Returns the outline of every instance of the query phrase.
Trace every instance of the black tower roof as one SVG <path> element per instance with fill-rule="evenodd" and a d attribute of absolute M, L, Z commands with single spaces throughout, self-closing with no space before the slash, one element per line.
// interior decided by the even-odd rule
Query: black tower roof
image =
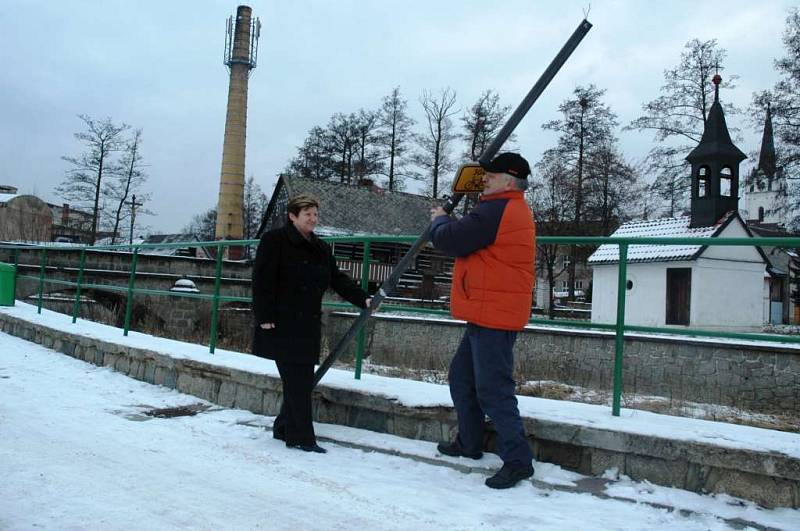
<path fill-rule="evenodd" d="M 689 154 L 685 159 L 691 163 L 699 162 L 708 158 L 733 159 L 738 163 L 747 158 L 745 154 L 733 144 L 727 127 L 722 107 L 719 101 L 719 84 L 722 78 L 717 74 L 713 80 L 715 85 L 714 100 L 705 123 L 703 136 L 699 144 Z"/>

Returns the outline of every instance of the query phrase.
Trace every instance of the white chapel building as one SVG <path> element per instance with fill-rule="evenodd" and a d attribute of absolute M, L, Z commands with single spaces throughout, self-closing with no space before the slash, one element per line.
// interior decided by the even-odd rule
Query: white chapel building
<path fill-rule="evenodd" d="M 764 288 L 769 262 L 761 248 L 748 246 L 661 245 L 633 245 L 628 248 L 625 324 L 645 326 L 684 326 L 706 329 L 748 331 L 760 330 L 764 322 Z M 624 223 L 612 236 L 624 237 L 753 237 L 738 211 L 739 165 L 746 157 L 731 141 L 718 95 L 721 78 L 715 75 L 715 98 L 708 115 L 701 141 L 686 159 L 691 163 L 692 179 L 690 216 Z M 617 281 L 619 262 L 618 246 L 605 244 L 593 253 L 588 260 L 593 269 L 592 294 L 592 322 L 613 324 L 616 320 Z"/>

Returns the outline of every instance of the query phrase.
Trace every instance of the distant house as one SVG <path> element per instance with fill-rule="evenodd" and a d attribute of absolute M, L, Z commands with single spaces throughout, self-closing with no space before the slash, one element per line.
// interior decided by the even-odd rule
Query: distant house
<path fill-rule="evenodd" d="M 166 246 L 164 247 L 142 248 L 139 253 L 143 254 L 169 256 L 179 256 L 208 259 L 212 257 L 212 253 L 207 249 L 201 246 L 170 247 Z M 161 234 L 148 236 L 142 243 L 147 244 L 164 244 L 184 242 L 199 242 L 200 240 L 192 234 Z"/>
<path fill-rule="evenodd" d="M 66 203 L 60 205 L 48 203 L 48 207 L 51 209 L 53 218 L 53 232 L 52 237 L 53 241 L 60 241 L 78 243 L 89 243 L 91 239 L 93 217 L 92 213 L 77 209 L 72 207 Z M 101 238 L 103 233 L 98 233 L 97 237 Z"/>
<path fill-rule="evenodd" d="M 45 242 L 51 241 L 53 229 L 53 216 L 47 204 L 36 196 L 17 193 L 18 188 L 8 185 L 0 185 L 0 240 L 9 241 Z"/>
<path fill-rule="evenodd" d="M 283 226 L 288 218 L 287 207 L 290 197 L 302 193 L 311 193 L 320 200 L 320 217 L 316 232 L 320 236 L 373 236 L 378 235 L 403 236 L 419 236 L 430 223 L 431 198 L 403 192 L 387 192 L 367 180 L 355 185 L 281 175 L 268 204 L 258 234 Z M 453 261 L 428 245 L 419 255 L 414 265 L 401 279 L 398 291 L 392 295 L 426 299 L 434 299 L 448 293 Z M 370 250 L 372 263 L 369 270 L 370 288 L 374 289 L 389 276 L 394 266 L 409 248 L 409 244 L 389 243 L 373 243 Z M 363 249 L 360 245 L 348 243 L 335 243 L 334 248 L 338 266 L 356 279 L 360 279 Z"/>
<path fill-rule="evenodd" d="M 626 286 L 625 323 L 646 326 L 680 325 L 711 329 L 759 330 L 764 323 L 765 278 L 773 275 L 769 261 L 761 248 L 751 246 L 651 245 L 638 245 L 629 247 Z M 625 223 L 611 236 L 752 237 L 752 233 L 738 213 L 739 165 L 746 157 L 731 141 L 719 100 L 719 76 L 714 76 L 715 94 L 700 143 L 687 157 L 692 166 L 691 214 L 687 217 Z M 617 278 L 619 263 L 618 246 L 604 244 L 588 259 L 593 268 L 592 322 L 611 323 L 616 320 Z"/>
<path fill-rule="evenodd" d="M 354 185 L 281 175 L 278 181 L 269 202 L 258 234 L 284 225 L 287 219 L 287 205 L 290 197 L 303 193 L 310 193 L 320 200 L 320 218 L 316 233 L 323 236 L 366 235 L 420 235 L 429 224 L 432 200 L 424 196 L 401 192 L 388 192 L 378 187 L 368 180 L 363 180 L 362 184 Z"/>

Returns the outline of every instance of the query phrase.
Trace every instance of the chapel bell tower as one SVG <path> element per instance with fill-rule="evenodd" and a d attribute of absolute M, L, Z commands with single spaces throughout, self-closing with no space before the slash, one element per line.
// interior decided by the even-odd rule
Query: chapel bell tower
<path fill-rule="evenodd" d="M 726 212 L 738 210 L 739 164 L 748 157 L 732 143 L 726 123 L 723 110 L 719 100 L 719 85 L 722 79 L 718 74 L 713 77 L 714 89 L 714 100 L 705 123 L 703 135 L 701 141 L 689 154 L 686 159 L 691 165 L 692 176 L 691 193 L 691 218 L 690 227 L 705 227 L 714 225 Z"/>

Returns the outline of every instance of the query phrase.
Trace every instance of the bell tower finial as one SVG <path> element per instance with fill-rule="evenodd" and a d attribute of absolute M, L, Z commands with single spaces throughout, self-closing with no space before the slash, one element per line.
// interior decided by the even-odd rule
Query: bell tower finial
<path fill-rule="evenodd" d="M 712 83 L 714 84 L 714 103 L 718 103 L 719 99 L 719 86 L 722 81 L 722 77 L 718 74 L 718 64 L 717 67 L 717 72 L 712 79 Z"/>

